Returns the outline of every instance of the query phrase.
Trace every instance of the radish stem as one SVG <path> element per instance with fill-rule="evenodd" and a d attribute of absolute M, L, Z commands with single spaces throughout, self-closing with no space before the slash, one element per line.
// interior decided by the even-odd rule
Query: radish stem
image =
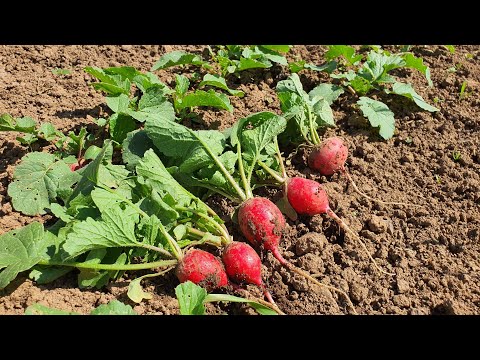
<path fill-rule="evenodd" d="M 80 268 L 88 269 L 101 270 L 122 271 L 135 270 L 152 269 L 150 268 L 165 267 L 175 265 L 177 264 L 177 260 L 165 260 L 154 262 L 149 263 L 133 264 L 126 264 L 122 265 L 116 264 L 99 264 L 76 262 L 58 262 L 46 260 L 42 260 L 36 263 L 40 265 L 57 266 L 64 266 Z"/>

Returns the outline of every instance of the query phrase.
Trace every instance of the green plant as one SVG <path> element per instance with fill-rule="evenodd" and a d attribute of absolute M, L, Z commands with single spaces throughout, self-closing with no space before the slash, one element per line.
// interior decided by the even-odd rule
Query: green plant
<path fill-rule="evenodd" d="M 276 309 L 272 310 L 269 304 L 267 304 L 263 301 L 258 299 L 254 300 L 246 299 L 241 297 L 223 294 L 208 294 L 205 289 L 189 281 L 180 284 L 174 289 L 178 300 L 181 315 L 205 315 L 205 304 L 211 302 L 235 302 L 246 303 L 256 310 L 260 315 L 277 315 L 277 313 L 284 314 Z"/>
<path fill-rule="evenodd" d="M 106 304 L 100 305 L 89 313 L 89 315 L 137 315 L 137 314 L 130 305 L 123 304 L 123 303 L 117 300 L 113 300 Z M 81 315 L 80 313 L 74 312 L 70 312 L 53 308 L 48 307 L 43 305 L 39 303 L 34 303 L 26 308 L 24 315 Z"/>
<path fill-rule="evenodd" d="M 466 91 L 468 83 L 466 82 L 468 81 L 463 81 L 461 86 L 459 95 L 459 99 L 463 99 L 464 98 L 468 95 L 469 95 L 469 92 Z"/>
<path fill-rule="evenodd" d="M 71 70 L 67 69 L 56 68 L 51 70 L 51 72 L 55 75 L 67 75 L 71 74 Z"/>
<path fill-rule="evenodd" d="M 286 58 L 282 55 L 288 52 L 291 46 L 287 45 L 252 45 L 248 46 L 238 45 L 218 45 L 215 52 L 211 47 L 208 47 L 213 61 L 218 65 L 221 75 L 225 76 L 229 74 L 234 74 L 238 75 L 239 72 L 249 69 L 260 68 L 270 68 L 275 63 L 282 65 L 288 65 Z"/>
<path fill-rule="evenodd" d="M 337 68 L 344 72 L 329 74 L 332 78 L 340 80 L 342 86 L 335 86 L 331 84 L 321 84 L 307 94 L 303 88 L 297 75 L 293 73 L 288 79 L 278 83 L 277 90 L 284 115 L 288 119 L 294 119 L 295 126 L 290 121 L 287 130 L 291 139 L 295 142 L 301 135 L 305 141 L 318 145 L 319 139 L 315 129 L 319 127 L 331 126 L 335 125 L 330 106 L 346 89 L 353 95 L 359 95 L 357 106 L 373 127 L 378 127 L 380 136 L 385 139 L 391 138 L 395 130 L 395 121 L 393 112 L 383 102 L 371 98 L 366 95 L 374 91 L 381 91 L 385 93 L 403 96 L 413 100 L 420 108 L 431 112 L 438 111 L 438 109 L 426 103 L 410 84 L 400 82 L 389 73 L 393 70 L 404 67 L 418 69 L 426 78 L 429 86 L 433 86 L 430 76 L 430 71 L 421 58 L 417 58 L 411 53 L 407 52 L 396 54 L 377 48 L 369 51 L 366 57 L 356 53 L 353 47 L 342 45 L 329 46 L 325 56 L 327 62 L 338 58 L 340 62 Z"/>
<path fill-rule="evenodd" d="M 461 153 L 459 151 L 455 150 L 452 153 L 452 157 L 454 161 L 459 161 L 461 158 Z"/>

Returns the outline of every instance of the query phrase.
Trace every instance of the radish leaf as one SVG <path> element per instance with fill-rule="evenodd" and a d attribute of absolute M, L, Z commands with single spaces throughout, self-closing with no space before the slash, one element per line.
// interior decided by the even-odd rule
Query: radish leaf
<path fill-rule="evenodd" d="M 54 155 L 48 153 L 36 152 L 27 154 L 23 157 L 21 162 L 15 169 L 13 176 L 13 182 L 8 185 L 8 195 L 12 198 L 12 202 L 14 209 L 21 212 L 26 215 L 32 215 L 45 214 L 45 209 L 49 207 L 50 203 L 56 200 L 60 195 L 64 195 L 71 192 L 70 188 L 79 178 L 78 174 L 71 171 L 68 165 Z"/>
<path fill-rule="evenodd" d="M 207 85 L 216 87 L 225 90 L 230 94 L 234 96 L 242 97 L 244 96 L 244 92 L 243 91 L 230 89 L 227 85 L 225 79 L 219 75 L 205 74 L 202 81 L 198 86 L 200 88 Z"/>
<path fill-rule="evenodd" d="M 43 224 L 35 222 L 19 229 L 10 231 L 1 235 L 0 236 L 0 289 L 4 288 L 21 272 L 29 269 L 39 262 L 42 258 L 46 257 L 46 253 L 47 247 L 53 244 L 55 236 L 53 234 L 44 232 Z"/>
<path fill-rule="evenodd" d="M 395 126 L 395 121 L 393 112 L 389 109 L 387 105 L 379 101 L 377 101 L 367 97 L 361 97 L 357 103 L 360 107 L 363 114 L 369 121 L 372 127 L 379 127 L 379 133 L 382 138 L 387 139 L 391 138 L 394 134 Z"/>
<path fill-rule="evenodd" d="M 439 109 L 426 103 L 422 97 L 419 94 L 418 95 L 410 84 L 401 83 L 397 82 L 392 85 L 392 93 L 406 97 L 414 101 L 416 105 L 425 110 L 430 112 L 434 112 L 439 111 Z"/>

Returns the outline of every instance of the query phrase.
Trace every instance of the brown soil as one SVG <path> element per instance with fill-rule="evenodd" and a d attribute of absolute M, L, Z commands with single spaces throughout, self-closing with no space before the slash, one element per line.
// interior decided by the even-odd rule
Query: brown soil
<path fill-rule="evenodd" d="M 313 274 L 319 274 L 317 279 L 347 291 L 360 314 L 480 314 L 480 119 L 478 115 L 480 84 L 480 46 L 456 46 L 455 55 L 440 46 L 415 46 L 412 50 L 430 66 L 434 88 L 428 88 L 424 77 L 416 71 L 400 70 L 397 75 L 412 83 L 417 92 L 429 103 L 439 100 L 435 105 L 442 110 L 434 115 L 419 110 L 410 101 L 397 98 L 387 101 L 397 120 L 398 134 L 388 141 L 379 141 L 353 110 L 354 97 L 346 96 L 333 106 L 337 125 L 320 136 L 338 135 L 345 139 L 351 149 L 347 167 L 359 187 L 368 194 L 382 200 L 415 203 L 423 207 L 379 205 L 361 197 L 349 186 L 345 178 L 337 175 L 327 178 L 312 173 L 305 165 L 306 154 L 302 149 L 289 159 L 288 175 L 300 175 L 325 183 L 331 200 L 331 207 L 354 231 L 358 232 L 380 266 L 396 275 L 388 276 L 376 271 L 357 242 L 339 230 L 335 223 L 324 216 L 301 217 L 296 222 L 288 221 L 287 232 L 281 244 L 281 251 L 285 258 Z M 14 116 L 30 116 L 38 121 L 48 121 L 64 132 L 89 124 L 106 112 L 103 95 L 88 85 L 92 78 L 81 70 L 87 65 L 100 67 L 130 65 L 146 72 L 163 53 L 179 48 L 204 54 L 202 46 L 0 46 L 0 113 L 8 112 Z M 153 294 L 153 299 L 136 306 L 126 296 L 127 283 L 138 274 L 132 273 L 100 290 L 81 290 L 77 288 L 75 271 L 50 284 L 37 285 L 24 273 L 0 293 L 0 314 L 22 314 L 26 307 L 36 302 L 66 310 L 87 313 L 95 307 L 115 298 L 130 304 L 141 314 L 176 314 L 178 308 L 173 289 L 177 283 L 173 274 L 145 281 L 145 290 Z M 312 285 L 280 266 L 271 254 L 264 254 L 264 279 L 279 307 L 287 314 L 338 314 L 351 313 L 343 297 Z M 236 83 L 233 79 L 230 86 L 243 90 L 246 95 L 242 99 L 230 97 L 235 110 L 233 114 L 223 111 L 197 110 L 201 120 L 197 126 L 223 129 L 242 117 L 255 112 L 268 110 L 280 113 L 279 104 L 274 90 L 276 83 L 288 75 L 279 66 L 265 71 L 245 71 Z M 48 217 L 27 217 L 13 210 L 7 192 L 14 168 L 30 149 L 19 144 L 14 133 L 0 133 L 0 234 L 38 220 L 43 221 Z M 320 46 L 295 46 L 289 55 L 290 59 L 298 57 L 317 64 L 322 63 L 324 48 Z M 237 304 L 208 305 L 208 313 L 250 314 L 254 312 L 246 306 Z M 301 77 L 307 91 L 328 77 L 322 73 L 303 71 Z M 234 207 L 223 199 L 211 198 L 211 205 L 220 209 L 226 219 Z M 159 72 L 162 80 L 170 84 L 180 69 Z M 71 75 L 54 75 L 51 70 L 57 68 L 70 69 Z M 465 80 L 468 84 L 466 97 L 459 99 L 460 87 Z M 462 157 L 454 162 L 453 151 L 459 151 Z M 462 64 L 455 73 L 447 70 L 457 64 Z M 262 294 L 252 286 L 249 291 L 258 296 Z M 229 227 L 235 236 L 240 237 L 230 222 Z M 277 190 L 268 190 L 271 196 L 278 196 Z"/>

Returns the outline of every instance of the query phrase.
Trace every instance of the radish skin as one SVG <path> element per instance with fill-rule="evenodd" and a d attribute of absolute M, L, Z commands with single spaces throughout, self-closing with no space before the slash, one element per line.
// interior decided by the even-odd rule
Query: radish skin
<path fill-rule="evenodd" d="M 225 286 L 228 284 L 227 274 L 222 263 L 218 258 L 206 251 L 198 249 L 190 249 L 183 257 L 178 264 L 176 270 L 176 276 L 181 283 L 188 281 L 192 282 L 206 288 L 208 291 Z"/>
<path fill-rule="evenodd" d="M 261 274 L 262 265 L 261 260 L 256 251 L 249 245 L 246 243 L 233 241 L 224 248 L 222 255 L 222 261 L 225 267 L 226 272 L 229 279 L 237 283 L 242 283 L 253 284 L 261 288 L 266 298 L 272 305 L 276 306 L 276 305 L 271 295 L 264 285 Z"/>

